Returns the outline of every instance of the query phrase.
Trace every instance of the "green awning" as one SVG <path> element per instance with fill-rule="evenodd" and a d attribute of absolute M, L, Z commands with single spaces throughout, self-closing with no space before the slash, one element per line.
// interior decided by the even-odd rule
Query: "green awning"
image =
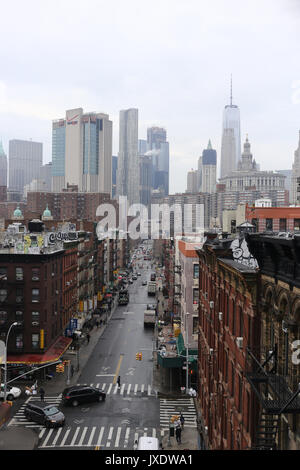
<path fill-rule="evenodd" d="M 182 333 L 179 333 L 179 334 L 176 340 L 178 354 L 182 356 L 186 356 L 186 350 Z M 191 348 L 188 349 L 189 361 L 189 363 L 193 361 L 198 359 L 198 349 L 189 349 Z M 192 359 L 189 358 L 194 358 Z"/>

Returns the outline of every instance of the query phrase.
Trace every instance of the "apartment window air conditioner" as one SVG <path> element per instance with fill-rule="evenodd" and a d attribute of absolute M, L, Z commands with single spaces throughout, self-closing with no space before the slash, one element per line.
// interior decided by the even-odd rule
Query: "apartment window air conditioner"
<path fill-rule="evenodd" d="M 207 299 L 208 295 L 208 293 L 206 292 L 203 294 L 205 299 Z"/>
<path fill-rule="evenodd" d="M 222 311 L 221 313 L 220 311 L 218 315 L 219 317 L 219 321 L 222 321 L 223 315 Z"/>
<path fill-rule="evenodd" d="M 52 277 L 56 276 L 55 275 L 54 271 L 52 274 Z"/>
<path fill-rule="evenodd" d="M 237 337 L 236 340 L 237 345 L 241 350 L 243 347 L 243 337 Z"/>
<path fill-rule="evenodd" d="M 32 326 L 38 326 L 39 324 L 39 322 L 35 321 L 33 321 L 32 324 Z"/>
<path fill-rule="evenodd" d="M 215 308 L 214 307 L 214 301 L 210 301 L 209 304 L 211 309 Z"/>
<path fill-rule="evenodd" d="M 209 351 L 210 357 L 212 355 L 214 351 L 213 348 L 210 348 Z"/>

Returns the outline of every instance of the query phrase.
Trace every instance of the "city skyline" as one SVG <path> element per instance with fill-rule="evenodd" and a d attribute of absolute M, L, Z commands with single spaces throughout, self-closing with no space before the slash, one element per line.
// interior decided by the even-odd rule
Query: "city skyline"
<path fill-rule="evenodd" d="M 118 153 L 119 110 L 133 108 L 139 109 L 139 138 L 146 135 L 147 127 L 157 126 L 167 128 L 170 145 L 170 193 L 184 191 L 186 180 L 182 177 L 195 164 L 210 137 L 218 154 L 218 177 L 220 168 L 222 122 L 222 111 L 228 102 L 230 78 L 232 73 L 234 83 L 233 98 L 241 112 L 241 140 L 250 133 L 254 152 L 263 170 L 291 169 L 298 139 L 300 106 L 300 77 L 298 33 L 300 18 L 296 1 L 258 2 L 214 1 L 209 5 L 201 6 L 194 0 L 183 6 L 181 2 L 165 2 L 160 8 L 161 15 L 153 21 L 155 8 L 147 10 L 137 1 L 131 1 L 126 6 L 117 0 L 110 6 L 91 1 L 89 12 L 82 9 L 79 3 L 73 2 L 71 10 L 66 0 L 62 9 L 67 12 L 70 19 L 67 26 L 61 18 L 57 23 L 55 37 L 51 29 L 54 18 L 50 1 L 38 6 L 30 1 L 24 6 L 19 2 L 20 18 L 27 18 L 24 22 L 15 18 L 13 27 L 10 20 L 13 16 L 10 5 L 5 5 L 3 13 L 7 20 L 1 33 L 5 38 L 11 29 L 23 33 L 22 42 L 12 39 L 0 54 L 3 72 L 0 84 L 0 133 L 6 153 L 10 139 L 32 139 L 43 143 L 45 164 L 51 161 L 51 121 L 68 109 L 79 107 L 108 113 L 113 123 L 113 155 Z M 79 25 L 83 14 L 89 27 L 89 38 L 97 32 L 96 24 L 113 39 L 103 51 L 103 61 L 95 65 L 93 47 L 87 52 L 84 25 L 80 39 L 74 39 L 67 58 L 57 53 L 57 45 Z M 85 65 L 74 77 L 73 71 L 79 56 Z M 62 74 L 67 78 L 73 76 L 66 88 L 61 81 Z M 147 21 L 136 22 L 135 17 L 147 14 Z M 28 59 L 26 70 L 19 58 L 24 55 Z M 55 73 L 54 59 L 59 62 L 60 74 Z M 122 46 L 119 53 L 116 47 L 122 39 Z M 147 35 L 148 27 L 157 34 Z M 145 34 L 139 34 L 142 23 Z M 101 15 L 94 14 L 101 7 Z M 32 20 L 36 26 L 30 29 Z"/>

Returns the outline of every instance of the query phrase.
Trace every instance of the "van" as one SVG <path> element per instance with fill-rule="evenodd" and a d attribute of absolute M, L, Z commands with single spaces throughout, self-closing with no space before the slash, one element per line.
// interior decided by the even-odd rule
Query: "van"
<path fill-rule="evenodd" d="M 159 450 L 159 441 L 157 438 L 151 437 L 143 436 L 139 438 L 137 450 Z"/>

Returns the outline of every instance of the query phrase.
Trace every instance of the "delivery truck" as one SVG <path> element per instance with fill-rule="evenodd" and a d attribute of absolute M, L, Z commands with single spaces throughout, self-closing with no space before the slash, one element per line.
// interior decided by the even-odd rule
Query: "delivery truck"
<path fill-rule="evenodd" d="M 155 310 L 148 310 L 148 309 L 144 311 L 144 327 L 154 327 L 155 324 L 156 314 Z"/>
<path fill-rule="evenodd" d="M 156 282 L 154 281 L 149 281 L 148 284 L 148 295 L 155 295 L 156 293 Z"/>

